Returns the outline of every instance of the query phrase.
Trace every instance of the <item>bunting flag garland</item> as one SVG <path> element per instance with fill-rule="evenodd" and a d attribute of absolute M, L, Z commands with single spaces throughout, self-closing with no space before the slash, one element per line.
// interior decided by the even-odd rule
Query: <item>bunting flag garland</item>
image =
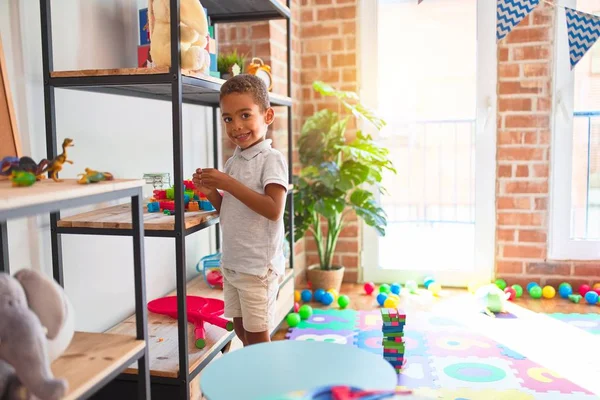
<path fill-rule="evenodd" d="M 568 32 L 569 48 L 571 67 L 572 70 L 585 54 L 594 44 L 600 35 L 600 17 L 590 14 L 585 13 L 565 7 Z"/>
<path fill-rule="evenodd" d="M 501 40 L 517 25 L 539 4 L 540 0 L 497 0 L 497 41 Z"/>

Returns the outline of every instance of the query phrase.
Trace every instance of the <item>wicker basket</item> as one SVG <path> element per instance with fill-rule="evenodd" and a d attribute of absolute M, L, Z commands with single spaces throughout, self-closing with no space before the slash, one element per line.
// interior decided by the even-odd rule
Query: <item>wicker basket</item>
<path fill-rule="evenodd" d="M 307 275 L 307 279 L 311 284 L 311 288 L 313 291 L 320 288 L 326 291 L 334 288 L 339 293 L 340 291 L 345 269 L 343 266 L 333 266 L 333 269 L 329 270 L 321 270 L 319 264 L 308 266 Z"/>

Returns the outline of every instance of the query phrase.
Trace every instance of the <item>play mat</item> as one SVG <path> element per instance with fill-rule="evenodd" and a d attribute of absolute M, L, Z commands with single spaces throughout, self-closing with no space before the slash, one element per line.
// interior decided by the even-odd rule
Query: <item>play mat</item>
<path fill-rule="evenodd" d="M 566 314 L 562 313 L 551 313 L 553 314 L 548 314 L 549 316 L 560 320 L 571 325 L 595 335 L 600 335 L 600 314 L 596 313 L 585 314 L 573 313 Z"/>
<path fill-rule="evenodd" d="M 595 395 L 534 362 L 490 339 L 468 329 L 450 318 L 420 311 L 408 317 L 405 329 L 406 348 L 405 353 L 406 364 L 398 379 L 398 389 L 407 388 L 431 398 L 475 400 L 483 399 L 522 400 L 528 399 L 579 400 L 598 399 Z M 313 315 L 288 332 L 286 337 L 290 340 L 312 340 L 327 341 L 349 346 L 355 346 L 377 354 L 382 354 L 380 310 L 367 311 L 315 309 Z"/>

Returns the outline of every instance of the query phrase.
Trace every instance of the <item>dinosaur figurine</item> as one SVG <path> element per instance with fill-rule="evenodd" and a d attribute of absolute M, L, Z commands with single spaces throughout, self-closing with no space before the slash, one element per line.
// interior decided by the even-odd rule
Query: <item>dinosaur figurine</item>
<path fill-rule="evenodd" d="M 26 156 L 18 158 L 18 157 L 4 157 L 0 163 L 0 175 L 7 176 L 12 176 L 13 172 L 27 172 L 36 176 L 36 180 L 44 179 L 43 171 L 49 162 L 45 159 L 44 159 L 37 163 L 31 158 Z"/>
<path fill-rule="evenodd" d="M 60 172 L 64 163 L 68 163 L 73 164 L 73 161 L 67 159 L 67 147 L 74 147 L 73 139 L 65 138 L 62 145 L 63 152 L 56 157 L 52 160 L 48 162 L 48 165 L 44 168 L 43 172 L 50 172 L 52 179 L 56 182 L 62 182 L 62 180 L 57 177 L 58 172 Z"/>
<path fill-rule="evenodd" d="M 113 180 L 114 178 L 112 174 L 107 172 L 100 172 L 93 170 L 89 168 L 85 168 L 85 174 L 79 174 L 80 179 L 78 180 L 78 184 L 98 183 L 96 182 Z"/>
<path fill-rule="evenodd" d="M 36 177 L 33 173 L 26 171 L 22 171 L 16 170 L 11 173 L 10 179 L 14 187 L 28 187 L 33 185 L 37 181 Z"/>

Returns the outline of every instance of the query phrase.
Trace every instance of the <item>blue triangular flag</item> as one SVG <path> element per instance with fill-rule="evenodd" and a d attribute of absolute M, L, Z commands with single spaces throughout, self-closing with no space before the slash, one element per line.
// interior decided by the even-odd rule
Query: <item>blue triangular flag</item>
<path fill-rule="evenodd" d="M 565 7 L 568 32 L 569 48 L 571 67 L 572 70 L 585 54 L 594 44 L 600 35 L 600 17 L 590 14 L 585 13 Z"/>
<path fill-rule="evenodd" d="M 497 41 L 501 40 L 517 25 L 538 5 L 540 0 L 497 0 Z"/>

